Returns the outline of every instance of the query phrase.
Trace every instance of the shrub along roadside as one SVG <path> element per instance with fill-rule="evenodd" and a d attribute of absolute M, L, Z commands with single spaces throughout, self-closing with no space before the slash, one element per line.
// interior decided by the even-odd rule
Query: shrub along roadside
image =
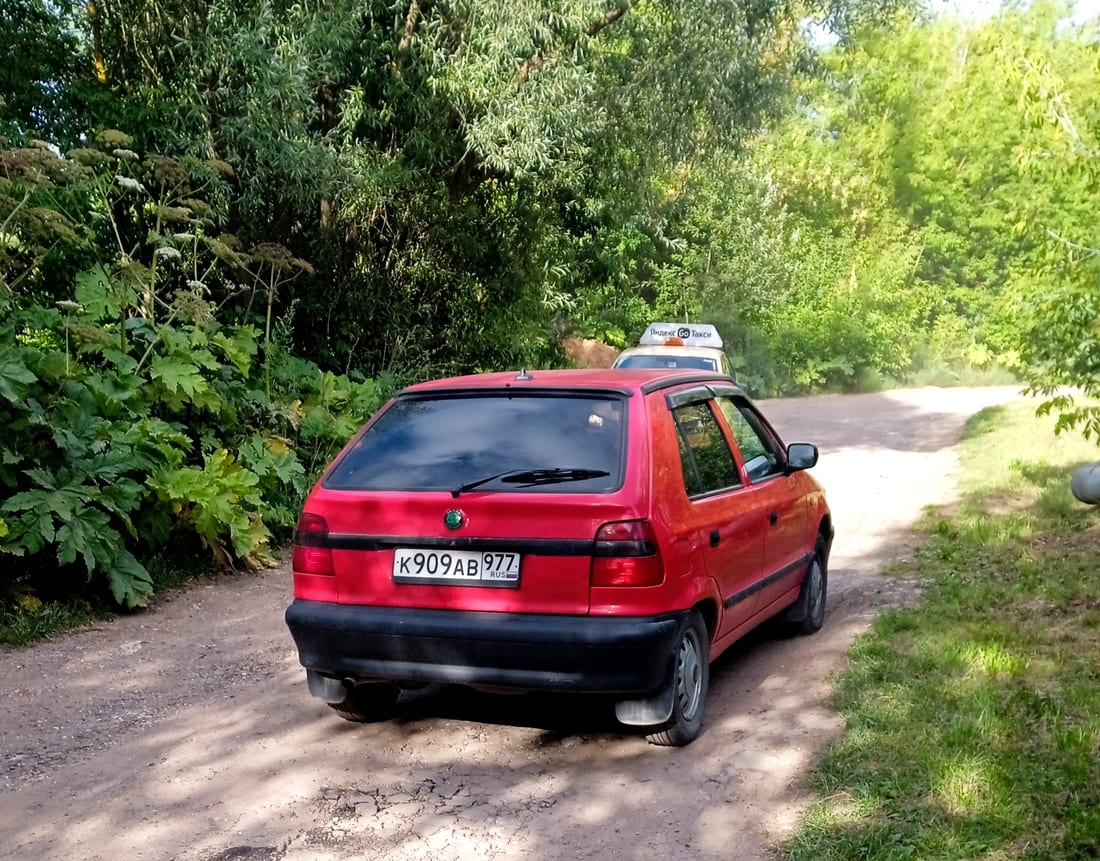
<path fill-rule="evenodd" d="M 847 722 L 844 735 L 830 746 L 811 782 L 822 799 L 807 812 L 797 834 L 783 848 L 788 859 L 1079 859 L 1100 857 L 1100 509 L 1077 504 L 1068 490 L 1071 467 L 1097 457 L 1097 449 L 1076 437 L 1053 437 L 1053 421 L 1038 421 L 1027 403 L 986 410 L 972 420 L 962 442 L 965 498 L 956 511 L 932 511 L 925 520 L 926 543 L 901 572 L 920 576 L 924 585 L 919 606 L 885 613 L 852 647 L 851 665 L 839 679 L 835 702 Z"/>
<path fill-rule="evenodd" d="M 148 566 L 171 553 L 190 560 L 200 550 L 218 566 L 256 566 L 272 561 L 270 544 L 288 534 L 310 480 L 394 387 L 391 379 L 352 381 L 289 355 L 286 327 L 272 324 L 277 288 L 311 267 L 279 246 L 264 243 L 244 252 L 232 236 L 218 232 L 228 210 L 230 166 L 133 153 L 125 135 L 112 131 L 99 137 L 99 147 L 59 155 L 46 146 L 0 151 L 0 428 L 0 639 L 22 641 L 109 606 L 144 606 L 159 581 Z"/>
<path fill-rule="evenodd" d="M 145 604 L 154 584 L 144 562 L 160 548 L 201 544 L 218 566 L 269 563 L 271 537 L 290 530 L 310 478 L 379 404 L 390 384 L 358 383 L 320 371 L 309 363 L 285 361 L 279 367 L 294 376 L 274 383 L 296 390 L 293 401 L 269 399 L 249 365 L 256 339 L 249 327 L 185 326 L 160 330 L 154 358 L 141 369 L 130 352 L 86 347 L 68 350 L 55 346 L 78 325 L 87 333 L 107 334 L 81 312 L 74 323 L 42 308 L 30 314 L 12 313 L 0 327 L 0 422 L 8 430 L 0 444 L 0 481 L 12 490 L 0 504 L 0 554 L 5 560 L 4 586 L 29 610 L 37 607 L 34 597 L 98 591 L 105 585 L 116 603 L 128 608 Z M 140 345 L 153 340 L 154 335 L 132 326 L 131 334 Z"/>

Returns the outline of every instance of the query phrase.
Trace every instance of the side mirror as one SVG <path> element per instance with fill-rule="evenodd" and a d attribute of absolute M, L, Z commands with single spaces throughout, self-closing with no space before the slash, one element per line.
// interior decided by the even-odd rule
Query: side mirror
<path fill-rule="evenodd" d="M 787 449 L 787 464 L 788 472 L 792 472 L 809 469 L 816 465 L 819 455 L 816 445 L 805 443 L 791 443 Z"/>

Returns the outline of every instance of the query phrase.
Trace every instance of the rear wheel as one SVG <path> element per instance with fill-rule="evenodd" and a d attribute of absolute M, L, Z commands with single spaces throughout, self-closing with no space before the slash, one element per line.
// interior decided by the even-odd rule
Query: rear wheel
<path fill-rule="evenodd" d="M 386 720 L 393 715 L 400 690 L 397 686 L 386 683 L 363 683 L 349 688 L 345 700 L 340 703 L 329 703 L 330 707 L 346 720 L 361 723 Z"/>
<path fill-rule="evenodd" d="M 684 746 L 693 741 L 701 732 L 706 699 L 709 688 L 709 639 L 707 629 L 702 617 L 697 610 L 693 610 L 685 622 L 678 641 L 672 667 L 666 684 L 671 685 L 673 690 L 673 705 L 672 714 L 668 721 L 655 732 L 646 736 L 651 744 L 663 746 Z"/>

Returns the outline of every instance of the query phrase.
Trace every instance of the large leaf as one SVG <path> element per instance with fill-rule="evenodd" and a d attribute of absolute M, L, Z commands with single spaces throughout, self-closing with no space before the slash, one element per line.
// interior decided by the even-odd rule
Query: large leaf
<path fill-rule="evenodd" d="M 158 418 L 145 418 L 122 431 L 121 438 L 136 449 L 146 450 L 169 467 L 179 466 L 185 456 L 193 447 L 191 439 L 177 426 Z"/>
<path fill-rule="evenodd" d="M 4 351 L 5 354 L 0 354 L 0 397 L 12 403 L 19 404 L 24 401 L 31 385 L 38 381 L 34 373 L 27 368 L 22 359 L 10 351 Z"/>
<path fill-rule="evenodd" d="M 210 339 L 210 344 L 219 350 L 228 361 L 232 363 L 243 376 L 247 376 L 252 358 L 255 353 L 259 332 L 251 327 L 241 327 L 231 332 L 223 331 L 214 333 Z"/>
<path fill-rule="evenodd" d="M 214 371 L 218 371 L 222 368 L 221 364 L 210 351 L 201 347 L 190 349 L 189 356 L 190 360 L 200 367 Z"/>
<path fill-rule="evenodd" d="M 62 564 L 72 563 L 78 556 L 82 557 L 89 575 L 101 567 L 101 563 L 110 559 L 111 554 L 120 543 L 121 537 L 118 532 L 110 528 L 108 515 L 101 510 L 86 506 L 61 524 L 56 535 L 58 561 Z"/>
<path fill-rule="evenodd" d="M 106 373 L 94 372 L 85 377 L 85 383 L 94 396 L 97 403 L 106 415 L 113 417 L 125 414 L 133 406 L 132 402 L 140 391 L 141 380 L 132 374 Z"/>
<path fill-rule="evenodd" d="M 220 558 L 229 557 L 226 547 L 227 540 L 238 559 L 254 553 L 253 532 L 250 526 L 250 516 L 258 512 L 264 505 L 257 475 L 237 462 L 226 450 L 221 449 L 205 456 L 202 470 L 192 466 L 160 471 L 148 480 L 162 500 L 170 504 L 180 522 L 188 524 L 205 544 Z"/>
<path fill-rule="evenodd" d="M 33 494 L 45 495 L 45 491 L 31 491 L 28 495 L 18 494 L 6 501 L 0 510 L 9 513 L 19 515 L 11 522 L 13 543 L 23 547 L 31 554 L 37 553 L 46 545 L 53 542 L 55 535 L 54 517 L 49 508 L 42 500 L 29 496 Z"/>
<path fill-rule="evenodd" d="M 176 356 L 168 356 L 155 358 L 150 366 L 150 376 L 159 381 L 170 393 L 186 395 L 188 399 L 194 399 L 196 395 L 207 392 L 209 387 L 206 381 L 202 376 L 198 367 L 194 363 Z"/>
<path fill-rule="evenodd" d="M 149 571 L 127 550 L 121 549 L 115 556 L 107 572 L 108 582 L 112 595 L 119 604 L 129 608 L 142 607 L 146 605 L 153 592 L 153 584 Z"/>
<path fill-rule="evenodd" d="M 97 264 L 90 269 L 80 273 L 76 277 L 75 299 L 81 305 L 86 316 L 94 321 L 107 320 L 117 320 L 121 317 L 122 309 L 120 302 L 120 288 L 113 285 L 109 276 L 101 264 Z"/>
<path fill-rule="evenodd" d="M 43 536 L 46 541 L 54 541 L 54 531 L 53 520 L 63 523 L 72 518 L 85 505 L 86 499 L 81 493 L 68 488 L 47 490 L 37 489 L 14 494 L 0 506 L 0 510 L 13 513 L 25 512 L 36 516 Z"/>

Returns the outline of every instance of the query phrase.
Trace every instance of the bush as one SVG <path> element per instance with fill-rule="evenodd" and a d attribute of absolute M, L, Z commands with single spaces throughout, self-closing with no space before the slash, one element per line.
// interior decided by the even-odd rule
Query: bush
<path fill-rule="evenodd" d="M 270 245 L 248 255 L 234 249 L 232 237 L 214 235 L 225 206 L 220 180 L 208 166 L 151 156 L 141 160 L 116 133 L 102 139 L 114 149 L 86 150 L 62 157 L 43 148 L 0 153 L 0 234 L 0 422 L 8 431 L 0 442 L 0 482 L 7 496 L 0 504 L 0 546 L 5 592 L 21 595 L 105 591 L 121 607 L 141 606 L 154 591 L 146 561 L 165 544 L 200 544 L 218 564 L 259 565 L 271 561 L 271 540 L 289 533 L 310 479 L 387 395 L 391 380 L 353 382 L 304 362 L 284 360 L 271 330 L 219 322 L 219 302 L 252 281 L 264 288 L 267 321 L 276 296 L 273 287 L 309 267 Z"/>

